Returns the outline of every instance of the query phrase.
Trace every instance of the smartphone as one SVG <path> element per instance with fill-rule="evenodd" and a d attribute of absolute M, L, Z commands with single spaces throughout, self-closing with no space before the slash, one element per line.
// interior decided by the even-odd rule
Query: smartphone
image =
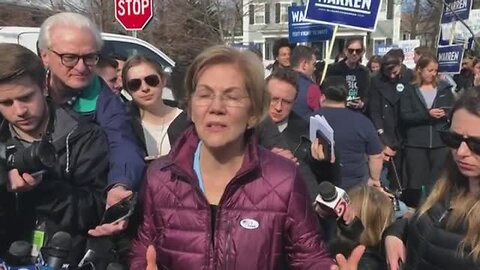
<path fill-rule="evenodd" d="M 319 141 L 319 142 L 323 147 L 323 153 L 326 161 L 331 159 L 332 152 L 331 154 L 331 144 L 327 137 L 319 130 L 316 131 L 316 136 Z"/>
<path fill-rule="evenodd" d="M 115 223 L 125 219 L 129 217 L 133 214 L 137 200 L 137 195 L 135 192 L 132 196 L 128 197 L 117 203 L 108 208 L 105 212 L 102 219 L 101 224 Z"/>
<path fill-rule="evenodd" d="M 448 114 L 452 109 L 452 106 L 441 106 L 440 109 L 443 109 L 445 112 L 446 113 Z"/>

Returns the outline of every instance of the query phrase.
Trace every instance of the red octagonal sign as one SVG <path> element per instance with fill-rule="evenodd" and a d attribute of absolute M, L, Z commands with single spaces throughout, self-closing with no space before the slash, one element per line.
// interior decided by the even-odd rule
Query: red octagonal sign
<path fill-rule="evenodd" d="M 124 28 L 129 31 L 134 30 L 142 30 L 153 16 L 153 0 L 115 0 L 115 17 Z"/>

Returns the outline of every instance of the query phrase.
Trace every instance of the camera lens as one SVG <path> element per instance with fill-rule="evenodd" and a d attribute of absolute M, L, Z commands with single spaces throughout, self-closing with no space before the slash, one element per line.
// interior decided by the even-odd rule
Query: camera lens
<path fill-rule="evenodd" d="M 55 165 L 57 159 L 55 147 L 47 141 L 41 140 L 43 141 L 37 141 L 32 143 L 30 147 L 20 150 L 11 155 L 8 159 L 9 166 L 12 168 L 16 168 L 21 173 L 32 173 L 51 168 Z"/>

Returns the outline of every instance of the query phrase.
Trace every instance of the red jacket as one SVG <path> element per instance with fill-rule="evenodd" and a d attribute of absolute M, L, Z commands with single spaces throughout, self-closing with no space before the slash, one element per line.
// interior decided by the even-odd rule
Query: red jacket
<path fill-rule="evenodd" d="M 146 269 L 145 253 L 148 245 L 153 244 L 157 253 L 157 262 L 159 269 L 191 269 L 200 270 L 227 269 L 231 270 L 280 269 L 305 269 L 328 270 L 333 263 L 318 232 L 319 224 L 303 182 L 294 163 L 258 146 L 253 136 L 249 136 L 246 153 L 242 167 L 227 186 L 219 204 L 214 235 L 212 244 L 211 213 L 209 203 L 199 187 L 197 178 L 193 168 L 193 157 L 199 140 L 192 127 L 179 140 L 169 156 L 156 160 L 149 166 L 141 195 L 144 218 L 132 247 L 131 269 Z"/>

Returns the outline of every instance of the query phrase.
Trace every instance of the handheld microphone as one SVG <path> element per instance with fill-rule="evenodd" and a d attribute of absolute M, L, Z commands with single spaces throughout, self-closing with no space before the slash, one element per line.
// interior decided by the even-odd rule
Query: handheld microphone
<path fill-rule="evenodd" d="M 319 204 L 322 209 L 328 211 L 326 212 L 332 213 L 338 217 L 342 217 L 345 212 L 348 205 L 350 201 L 348 195 L 345 190 L 342 189 L 335 186 L 331 183 L 327 181 L 325 181 L 319 184 L 319 194 L 317 196 L 315 201 Z"/>
<path fill-rule="evenodd" d="M 10 246 L 8 252 L 5 257 L 4 266 L 5 269 L 20 270 L 20 269 L 27 270 L 36 270 L 35 266 L 30 255 L 32 246 L 29 242 L 25 241 L 14 241 Z"/>
<path fill-rule="evenodd" d="M 69 255 L 72 245 L 72 240 L 71 235 L 65 232 L 60 231 L 55 233 L 46 246 L 41 249 L 42 255 L 46 257 L 46 262 L 47 266 L 52 268 L 55 270 L 60 270 Z"/>
<path fill-rule="evenodd" d="M 346 209 L 350 202 L 348 195 L 345 190 L 337 187 L 327 181 L 320 183 L 319 188 L 319 194 L 316 199 L 316 202 L 320 205 L 322 209 L 327 210 L 327 212 L 332 213 L 338 218 L 337 223 L 338 228 L 341 234 L 345 237 L 349 239 L 357 242 L 359 238 L 364 229 L 364 227 L 361 221 L 357 216 L 351 222 L 347 224 L 342 217 L 345 213 Z"/>

